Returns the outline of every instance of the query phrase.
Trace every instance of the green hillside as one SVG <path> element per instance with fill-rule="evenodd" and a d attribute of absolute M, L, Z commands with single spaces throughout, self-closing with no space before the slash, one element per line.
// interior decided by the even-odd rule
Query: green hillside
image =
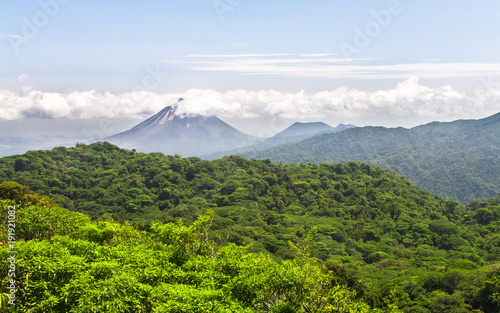
<path fill-rule="evenodd" d="M 334 162 L 360 161 L 400 173 L 419 187 L 441 197 L 466 203 L 472 199 L 495 196 L 500 190 L 500 113 L 485 119 L 479 120 L 463 120 L 447 123 L 436 122 L 410 129 L 398 128 L 368 127 L 348 129 L 339 133 L 319 135 L 300 142 L 264 150 L 240 154 L 247 158 L 270 159 L 274 162 L 292 163 L 311 162 L 318 164 L 322 162 Z"/>
<path fill-rule="evenodd" d="M 0 274 L 3 282 L 0 288 L 0 310 L 11 312 L 181 312 L 189 313 L 206 312 L 372 312 L 367 304 L 356 298 L 356 293 L 346 287 L 334 283 L 333 274 L 315 259 L 308 257 L 306 246 L 296 246 L 297 252 L 306 251 L 294 260 L 276 262 L 267 255 L 247 253 L 248 247 L 221 244 L 206 238 L 213 216 L 211 212 L 201 216 L 189 227 L 180 222 L 167 224 L 154 223 L 151 233 L 141 232 L 128 225 L 110 222 L 92 222 L 84 215 L 57 207 L 48 199 L 34 195 L 26 188 L 13 182 L 0 184 L 0 217 L 3 222 L 0 227 L 0 239 L 11 244 L 0 247 Z M 14 226 L 7 222 L 9 216 L 15 216 L 16 222 Z M 387 308 L 396 305 L 388 299 Z"/>
<path fill-rule="evenodd" d="M 500 288 L 499 270 L 500 246 L 498 221 L 500 217 L 499 198 L 476 200 L 465 206 L 453 201 L 445 201 L 418 189 L 398 174 L 357 162 L 342 164 L 276 164 L 266 160 L 249 160 L 234 156 L 211 161 L 158 154 L 145 154 L 121 149 L 106 143 L 55 149 L 49 151 L 32 151 L 25 154 L 0 159 L 0 180 L 19 182 L 53 199 L 60 206 L 89 215 L 105 224 L 113 220 L 122 223 L 126 220 L 151 234 L 155 232 L 154 220 L 170 225 L 181 217 L 187 225 L 196 225 L 195 221 L 208 212 L 214 212 L 208 237 L 220 244 L 251 245 L 249 252 L 270 255 L 275 261 L 296 259 L 297 250 L 294 245 L 311 246 L 311 254 L 333 272 L 332 286 L 346 285 L 357 292 L 357 296 L 373 308 L 387 308 L 388 302 L 395 303 L 406 312 L 494 312 L 500 309 L 498 295 Z"/>

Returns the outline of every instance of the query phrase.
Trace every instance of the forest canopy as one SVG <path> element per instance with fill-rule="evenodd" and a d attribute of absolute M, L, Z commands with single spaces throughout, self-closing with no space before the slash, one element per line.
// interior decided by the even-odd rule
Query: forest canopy
<path fill-rule="evenodd" d="M 166 259 L 177 266 L 184 264 L 169 240 L 181 240 L 190 253 L 198 250 L 193 242 L 193 225 L 206 225 L 194 233 L 203 235 L 207 245 L 200 249 L 208 260 L 214 260 L 213 248 L 219 251 L 242 251 L 242 256 L 265 258 L 271 268 L 295 264 L 297 272 L 304 274 L 305 262 L 318 270 L 329 283 L 307 287 L 317 290 L 341 288 L 347 297 L 373 309 L 388 310 L 398 308 L 406 312 L 497 312 L 500 308 L 499 298 L 500 242 L 499 237 L 500 197 L 475 200 L 466 205 L 442 199 L 420 190 L 398 174 L 358 162 L 287 165 L 233 156 L 211 161 L 152 153 L 146 154 L 121 149 L 105 143 L 33 152 L 0 159 L 0 198 L 18 203 L 36 213 L 39 207 L 66 211 L 38 219 L 49 223 L 51 216 L 66 216 L 71 222 L 48 226 L 49 232 L 43 227 L 28 230 L 25 234 L 32 234 L 20 246 L 33 242 L 51 245 L 58 236 L 93 242 L 87 247 L 124 248 L 125 243 L 115 244 L 123 232 L 131 232 L 141 239 L 126 249 L 145 244 L 144 249 L 156 249 L 161 242 L 172 255 Z M 82 257 L 77 250 L 57 242 L 56 246 Z M 39 193 L 35 194 L 16 183 L 22 184 Z M 252 310 L 268 310 L 251 304 Z M 121 262 L 114 269 L 126 268 Z"/>
<path fill-rule="evenodd" d="M 248 247 L 231 244 L 222 245 L 208 238 L 208 231 L 215 215 L 210 211 L 199 217 L 193 224 L 186 226 L 181 221 L 165 224 L 158 222 L 154 223 L 150 232 L 139 231 L 127 223 L 105 222 L 92 222 L 83 214 L 69 211 L 43 201 L 43 197 L 37 197 L 41 201 L 23 202 L 23 196 L 0 200 L 0 217 L 4 222 L 11 207 L 17 207 L 15 273 L 10 275 L 9 248 L 5 246 L 0 247 L 0 275 L 14 280 L 17 289 L 12 297 L 3 284 L 1 309 L 15 312 L 371 312 L 369 306 L 360 299 L 356 299 L 356 292 L 334 282 L 332 273 L 316 259 L 310 257 L 306 246 L 293 246 L 302 252 L 296 259 L 276 263 L 268 254 L 247 253 Z M 4 183 L 1 187 L 3 194 L 21 188 L 26 192 L 25 188 L 14 183 Z M 0 232 L 3 242 L 7 242 L 7 230 L 3 222 Z"/>

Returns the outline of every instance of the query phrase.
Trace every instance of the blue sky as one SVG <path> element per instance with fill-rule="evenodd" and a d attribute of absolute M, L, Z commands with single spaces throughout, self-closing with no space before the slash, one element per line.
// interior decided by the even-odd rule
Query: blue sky
<path fill-rule="evenodd" d="M 480 87 L 491 93 L 491 87 L 485 87 L 485 81 L 496 82 L 500 70 L 499 1 L 432 0 L 369 0 L 351 1 L 329 0 L 296 1 L 244 0 L 137 1 L 123 0 L 47 0 L 33 1 L 3 0 L 0 12 L 0 90 L 9 91 L 10 113 L 0 112 L 11 119 L 24 118 L 31 115 L 12 111 L 12 103 L 26 102 L 26 93 L 32 92 L 61 94 L 65 100 L 70 93 L 95 91 L 100 98 L 107 92 L 116 95 L 141 90 L 161 95 L 169 93 L 173 96 L 195 89 L 216 91 L 223 94 L 221 101 L 237 101 L 244 107 L 244 101 L 229 97 L 226 93 L 235 90 L 255 91 L 271 90 L 288 95 L 297 95 L 303 90 L 312 100 L 317 93 L 345 87 L 361 92 L 371 92 L 396 90 L 399 83 L 412 90 L 430 88 L 441 96 L 447 92 L 438 88 L 446 86 L 463 95 Z M 36 112 L 46 108 L 51 112 L 39 117 L 68 117 L 62 113 L 74 114 L 74 110 L 66 108 L 56 115 L 57 105 L 43 104 Z M 142 117 L 148 115 L 162 104 L 145 104 Z M 434 112 L 422 112 L 422 121 L 440 117 Z M 297 115 L 274 111 L 266 107 L 267 112 L 293 118 Z M 366 117 L 374 114 L 367 112 L 358 123 L 377 123 Z M 463 117 L 455 110 L 442 118 Z M 479 114 L 491 113 L 499 108 L 490 106 Z M 384 112 L 392 117 L 399 116 L 394 111 Z M 0 111 L 7 108 L 6 99 L 0 106 Z M 307 116 L 312 119 L 320 115 L 316 113 Z M 422 99 L 435 99 L 419 94 Z M 249 119 L 256 114 L 246 112 Z M 406 117 L 416 113 L 410 110 Z"/>

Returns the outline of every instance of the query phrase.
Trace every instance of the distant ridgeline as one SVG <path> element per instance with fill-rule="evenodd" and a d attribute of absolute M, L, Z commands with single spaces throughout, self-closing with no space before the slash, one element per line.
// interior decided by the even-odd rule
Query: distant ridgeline
<path fill-rule="evenodd" d="M 322 162 L 340 162 L 355 161 L 364 162 L 397 172 L 403 175 L 417 186 L 436 195 L 465 203 L 475 198 L 495 196 L 500 190 L 500 113 L 480 120 L 462 120 L 446 123 L 435 122 L 410 129 L 400 128 L 368 127 L 347 129 L 341 132 L 318 135 L 296 143 L 291 143 L 263 150 L 243 152 L 237 154 L 247 158 L 270 159 L 274 162 L 292 163 L 311 162 L 318 164 Z"/>
<path fill-rule="evenodd" d="M 105 139 L 124 148 L 135 149 L 142 152 L 158 152 L 211 159 L 219 158 L 226 155 L 239 155 L 246 158 L 267 159 L 282 163 L 331 163 L 355 161 L 363 162 L 400 173 L 420 188 L 447 199 L 459 201 L 464 204 L 473 199 L 494 196 L 500 191 L 500 113 L 481 120 L 462 120 L 446 123 L 436 122 L 412 128 L 358 127 L 340 124 L 335 128 L 323 123 L 295 123 L 283 131 L 270 138 L 263 139 L 246 135 L 214 116 L 209 117 L 193 114 L 177 114 L 177 104 L 165 108 L 153 116 L 129 130 Z"/>
<path fill-rule="evenodd" d="M 216 309 L 201 304 L 223 302 L 226 309 L 234 300 L 236 311 L 246 307 L 251 312 L 308 312 L 305 299 L 321 299 L 330 304 L 333 298 L 352 299 L 354 294 L 324 293 L 335 286 L 346 285 L 357 292 L 359 309 L 341 310 L 338 303 L 314 312 L 364 312 L 366 305 L 392 312 L 498 312 L 500 308 L 500 206 L 500 197 L 472 201 L 466 206 L 454 201 L 443 200 L 417 188 L 399 174 L 358 162 L 342 164 L 275 164 L 268 160 L 248 160 L 235 155 L 211 161 L 152 153 L 147 154 L 121 149 L 107 142 L 45 151 L 31 151 L 23 155 L 0 158 L 0 181 L 16 181 L 53 200 L 60 206 L 102 221 L 96 224 L 62 224 L 64 237 L 55 237 L 55 232 L 39 243 L 28 241 L 19 245 L 25 258 L 22 275 L 29 281 L 22 287 L 38 295 L 29 302 L 64 307 L 63 301 L 93 301 L 127 301 L 125 295 L 134 294 L 130 301 L 146 308 L 144 302 L 152 292 L 162 301 L 173 299 L 190 304 L 201 303 L 198 309 L 162 312 L 199 312 Z M 232 255 L 218 264 L 209 250 L 203 250 L 204 261 L 196 256 L 198 239 L 205 238 L 204 231 L 219 244 L 251 245 L 248 251 L 269 253 L 275 260 L 290 260 L 299 257 L 296 264 L 266 262 L 274 270 L 256 278 L 248 271 L 262 261 L 250 258 L 239 268 L 242 256 Z M 316 285 L 297 274 L 309 271 L 292 266 L 313 266 L 310 274 L 329 280 L 307 256 L 308 246 L 312 255 L 333 271 L 330 282 Z M 151 240 L 172 247 L 181 241 L 187 250 L 160 252 Z M 52 219 L 33 215 L 26 209 L 26 225 L 45 223 Z M 137 229 L 107 222 L 113 220 L 123 223 L 127 220 L 141 229 L 158 235 L 140 235 Z M 33 266 L 49 261 L 59 262 L 45 272 Z M 114 300 L 98 293 L 103 288 L 122 295 Z M 187 230 L 172 222 L 180 218 L 194 227 Z M 152 260 L 157 260 L 149 271 L 140 270 Z M 258 284 L 260 280 L 273 282 L 268 289 Z M 206 269 L 215 269 L 211 274 L 191 274 Z M 96 258 L 100 264 L 84 265 Z M 45 284 L 53 276 L 57 284 Z M 97 288 L 87 287 L 97 279 Z M 219 253 L 241 250 L 229 248 Z M 61 273 L 49 272 L 61 267 Z M 1 263 L 4 275 L 7 264 Z M 78 271 L 88 268 L 87 275 Z M 285 264 L 282 270 L 274 264 Z M 275 294 L 274 286 L 283 292 Z M 57 260 L 47 256 L 59 255 Z M 203 222 L 195 222 L 200 215 Z M 113 257 L 103 258 L 108 252 Z M 289 280 L 281 281 L 288 274 Z M 86 251 L 92 255 L 80 255 Z"/>

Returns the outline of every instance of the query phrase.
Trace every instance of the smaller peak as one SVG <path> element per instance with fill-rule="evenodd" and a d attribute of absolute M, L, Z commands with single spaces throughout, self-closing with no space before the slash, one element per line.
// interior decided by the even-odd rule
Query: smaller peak
<path fill-rule="evenodd" d="M 291 125 L 328 125 L 322 122 L 296 122 Z"/>
<path fill-rule="evenodd" d="M 342 124 L 338 124 L 337 127 L 334 128 L 354 128 L 358 126 L 351 124 L 346 124 L 340 123 Z"/>
<path fill-rule="evenodd" d="M 332 127 L 322 122 L 296 122 L 290 126 L 286 129 L 279 133 L 274 136 L 277 137 L 286 137 L 299 136 L 310 135 L 326 131 L 334 129 Z"/>

